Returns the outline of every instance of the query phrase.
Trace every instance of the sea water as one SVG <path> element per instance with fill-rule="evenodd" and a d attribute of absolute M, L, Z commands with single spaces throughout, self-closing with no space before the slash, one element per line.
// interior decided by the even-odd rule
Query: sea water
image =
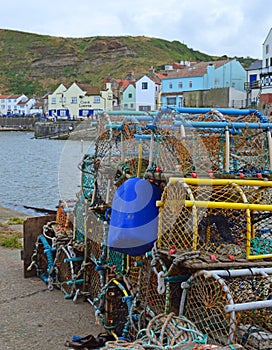
<path fill-rule="evenodd" d="M 56 209 L 59 199 L 75 199 L 80 189 L 81 173 L 78 166 L 82 159 L 84 154 L 90 151 L 94 146 L 93 141 L 88 141 L 37 139 L 34 138 L 34 134 L 29 132 L 5 132 L 0 131 L 0 205 L 5 207 L 32 214 L 26 207 L 42 208 L 49 209 Z"/>

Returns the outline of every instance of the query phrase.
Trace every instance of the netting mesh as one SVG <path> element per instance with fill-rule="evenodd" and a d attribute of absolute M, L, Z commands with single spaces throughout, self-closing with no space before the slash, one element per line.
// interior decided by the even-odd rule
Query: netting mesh
<path fill-rule="evenodd" d="M 76 203 L 77 202 L 73 201 L 60 200 L 58 204 L 56 216 L 56 223 L 65 231 L 70 230 L 73 228 L 74 218 L 74 207 Z"/>
<path fill-rule="evenodd" d="M 252 245 L 251 254 L 270 254 L 272 239 L 268 227 L 270 227 L 271 217 L 270 211 L 252 211 L 248 214 L 245 209 L 236 209 L 231 206 L 233 204 L 245 203 L 256 204 L 256 198 L 259 197 L 259 202 L 265 204 L 269 202 L 271 195 L 271 191 L 270 187 L 237 185 L 237 183 L 227 182 L 224 184 L 208 186 L 209 185 L 187 185 L 185 180 L 171 182 L 167 185 L 162 196 L 159 218 L 159 232 L 158 247 L 165 251 L 169 251 L 173 246 L 177 252 L 199 250 L 203 253 L 216 254 L 216 258 L 221 258 L 230 259 L 230 254 L 234 259 L 239 258 L 245 258 L 246 252 L 246 247 L 250 238 Z M 223 203 L 225 208 L 220 208 L 219 203 Z M 214 205 L 209 207 L 209 202 Z M 206 257 L 210 260 L 210 254 Z"/>
<path fill-rule="evenodd" d="M 254 175 L 258 173 L 263 173 L 269 169 L 269 159 L 267 135 L 264 131 L 249 130 L 245 130 L 242 135 L 231 135 L 230 141 L 231 145 L 231 153 L 230 157 L 231 161 L 231 171 L 234 173 L 242 173 L 248 175 Z"/>
<path fill-rule="evenodd" d="M 194 322 L 198 328 L 209 336 L 210 341 L 216 344 L 226 344 L 233 342 L 241 343 L 247 348 L 261 349 L 270 348 L 272 341 L 272 321 L 270 308 L 266 308 L 238 311 L 232 314 L 224 309 L 226 305 L 246 303 L 250 305 L 251 302 L 264 301 L 271 299 L 271 278 L 262 276 L 242 276 L 232 277 L 230 272 L 230 276 L 220 277 L 200 271 L 191 277 L 186 288 L 188 288 L 184 312 L 184 315 Z M 255 336 L 252 338 L 249 331 L 254 329 Z"/>
<path fill-rule="evenodd" d="M 102 288 L 105 282 L 104 280 L 103 271 L 98 269 L 94 262 L 91 261 L 90 260 L 86 266 L 85 273 L 85 292 L 89 292 L 90 294 L 91 299 L 93 300 L 98 297 L 101 292 L 102 292 Z"/>
<path fill-rule="evenodd" d="M 94 212 L 90 210 L 88 213 L 87 218 L 87 232 L 86 232 L 88 240 L 88 254 L 93 261 L 95 262 L 100 260 L 102 254 L 105 237 L 105 231 L 104 222 L 97 217 Z"/>

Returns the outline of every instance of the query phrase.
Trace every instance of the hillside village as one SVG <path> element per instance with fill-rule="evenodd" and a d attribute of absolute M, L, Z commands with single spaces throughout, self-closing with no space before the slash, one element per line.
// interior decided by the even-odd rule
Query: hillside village
<path fill-rule="evenodd" d="M 69 85 L 61 82 L 54 91 L 39 98 L 22 94 L 16 95 L 0 95 L 0 116 L 43 116 L 52 120 L 72 120 L 89 117 L 99 110 L 107 110 L 154 111 L 166 106 L 177 107 L 248 108 L 257 108 L 268 113 L 272 102 L 272 30 L 271 28 L 263 44 L 263 58 L 252 63 L 246 70 L 237 59 L 231 59 L 203 62 L 190 61 L 190 60 L 165 64 L 164 69 L 157 71 L 151 66 L 145 74 L 140 75 L 136 72 L 129 71 L 126 77 L 115 78 L 108 74 L 104 79 L 104 86 L 102 90 L 92 85 L 76 81 Z"/>

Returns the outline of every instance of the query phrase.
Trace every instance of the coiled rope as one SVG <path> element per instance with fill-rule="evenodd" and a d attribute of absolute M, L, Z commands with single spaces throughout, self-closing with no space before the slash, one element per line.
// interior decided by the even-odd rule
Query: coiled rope
<path fill-rule="evenodd" d="M 176 349 L 182 345 L 191 342 L 201 344 L 206 344 L 207 336 L 201 333 L 192 322 L 183 316 L 178 317 L 173 313 L 168 314 L 170 315 L 160 314 L 156 316 L 148 323 L 147 328 L 140 331 L 138 337 L 145 333 L 143 336 L 134 342 L 128 342 L 121 340 L 107 342 L 102 349 L 135 349 L 139 350 L 152 349 Z"/>

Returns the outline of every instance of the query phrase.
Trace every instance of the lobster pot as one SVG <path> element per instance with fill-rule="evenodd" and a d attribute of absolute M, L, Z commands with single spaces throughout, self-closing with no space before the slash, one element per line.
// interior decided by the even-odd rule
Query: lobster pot
<path fill-rule="evenodd" d="M 142 310 L 146 310 L 146 319 L 162 313 L 168 314 L 172 312 L 178 313 L 181 292 L 180 285 L 180 280 L 173 276 L 164 278 L 160 278 L 159 276 L 166 273 L 168 268 L 167 261 L 164 262 L 161 256 L 155 260 L 151 259 L 148 254 L 140 257 L 129 257 L 129 267 L 126 279 L 137 301 L 133 306 L 133 313 L 141 313 Z M 145 324 L 142 325 L 144 328 Z"/>
<path fill-rule="evenodd" d="M 84 203 L 84 200 L 81 196 L 81 199 L 76 203 L 74 211 L 75 213 L 75 229 L 76 227 L 75 234 L 75 238 L 77 242 L 84 242 L 85 227 L 85 223 L 84 219 L 85 217 L 86 207 Z"/>
<path fill-rule="evenodd" d="M 252 231 L 252 236 L 250 242 L 252 255 L 263 255 L 272 254 L 272 215 L 270 211 L 255 211 L 251 213 Z M 272 187 L 256 187 L 254 192 L 249 190 L 251 189 L 245 186 L 244 185 L 243 190 L 248 198 L 248 202 L 251 203 L 266 205 L 270 205 L 272 202 Z"/>
<path fill-rule="evenodd" d="M 85 292 L 89 292 L 90 294 L 90 298 L 94 301 L 95 298 L 98 298 L 102 291 L 102 287 L 103 287 L 105 283 L 105 279 L 104 270 L 99 268 L 93 261 L 90 261 L 86 266 L 85 273 L 85 277 L 84 281 L 85 287 Z"/>
<path fill-rule="evenodd" d="M 90 201 L 92 200 L 95 184 L 95 157 L 88 154 L 86 154 L 83 159 L 81 165 L 82 176 L 81 177 L 81 186 L 84 197 L 86 199 Z"/>
<path fill-rule="evenodd" d="M 211 111 L 210 113 L 201 115 L 194 114 L 182 115 L 176 115 L 173 124 L 175 128 L 168 128 L 171 132 L 171 136 L 181 135 L 184 143 L 188 151 L 192 156 L 192 163 L 194 163 L 195 170 L 199 173 L 207 173 L 207 169 L 212 169 L 214 174 L 234 174 L 238 175 L 242 173 L 247 176 L 255 176 L 259 173 L 266 174 L 271 174 L 271 164 L 269 164 L 269 154 L 271 154 L 271 131 L 260 128 L 260 115 L 251 114 L 237 118 L 227 115 L 223 115 L 215 111 Z M 233 127 L 231 123 L 236 123 L 237 129 Z M 186 125 L 186 122 L 192 123 L 191 126 Z M 261 120 L 261 124 L 268 121 Z M 229 123 L 226 128 L 226 121 Z"/>
<path fill-rule="evenodd" d="M 255 176 L 259 173 L 270 173 L 271 171 L 269 164 L 268 133 L 262 130 L 258 129 L 245 129 L 241 129 L 241 133 L 230 133 L 230 172 L 234 174 L 242 173 L 248 176 Z"/>
<path fill-rule="evenodd" d="M 191 144 L 184 139 L 177 138 L 175 134 L 167 130 L 159 129 L 155 137 L 155 149 L 153 157 L 153 163 L 158 167 L 165 173 L 174 173 L 185 174 L 190 173 L 195 170 L 195 165 L 193 159 L 193 155 L 190 150 Z"/>
<path fill-rule="evenodd" d="M 107 263 L 109 267 L 113 268 L 116 272 L 117 273 L 125 275 L 128 270 L 128 256 L 125 254 L 109 249 L 108 250 L 108 254 Z"/>
<path fill-rule="evenodd" d="M 191 170 L 197 173 L 198 175 L 203 174 L 207 174 L 211 171 L 215 174 L 222 174 L 224 171 L 225 154 L 224 153 L 225 137 L 224 133 L 220 132 L 216 132 L 209 130 L 204 130 L 204 131 L 193 129 L 194 130 L 186 130 L 186 136 L 183 140 L 183 144 L 191 158 Z"/>
<path fill-rule="evenodd" d="M 101 258 L 102 253 L 103 249 L 103 243 L 105 240 L 105 225 L 103 221 L 95 215 L 95 212 L 89 210 L 88 214 L 87 215 L 86 226 L 88 242 L 88 254 L 91 259 L 95 262 L 99 261 Z"/>
<path fill-rule="evenodd" d="M 246 234 L 246 215 L 245 210 L 224 209 L 216 208 L 201 207 L 191 206 L 190 204 L 197 201 L 201 202 L 206 201 L 237 203 L 241 200 L 241 196 L 235 187 L 230 184 L 224 186 L 192 185 L 188 185 L 184 182 L 170 182 L 166 187 L 162 196 L 159 218 L 159 232 L 158 247 L 163 250 L 168 251 L 173 248 L 178 252 L 200 250 L 210 253 L 227 256 L 233 252 L 234 247 L 236 256 L 241 256 L 243 252 L 242 248 Z"/>
<path fill-rule="evenodd" d="M 73 210 L 74 208 L 75 202 L 73 201 L 60 200 L 58 204 L 57 212 L 56 217 L 56 222 L 64 231 L 69 230 L 71 230 L 73 226 L 74 216 Z"/>
<path fill-rule="evenodd" d="M 171 178 L 163 193 L 161 201 L 157 203 L 160 207 L 158 245 L 161 250 L 168 251 L 174 248 L 176 252 L 199 251 L 203 258 L 208 260 L 212 258 L 227 261 L 239 259 L 259 259 L 272 256 L 271 216 L 271 182 L 244 180 L 188 179 L 190 178 L 180 179 Z"/>
<path fill-rule="evenodd" d="M 242 345 L 248 349 L 270 349 L 272 346 L 271 290 L 272 284 L 271 274 L 272 268 L 267 269 L 246 269 L 242 270 L 206 271 L 202 270 L 194 274 L 187 282 L 182 284 L 183 290 L 181 308 L 181 313 L 192 321 L 200 331 L 207 334 L 211 343 L 226 345 L 230 343 L 237 343 Z"/>
<path fill-rule="evenodd" d="M 106 203 L 110 205 L 114 191 L 114 179 L 117 169 L 117 164 L 119 163 L 121 154 L 120 149 L 120 144 L 115 139 L 119 137 L 120 133 L 117 129 L 112 131 L 107 131 L 99 136 L 96 142 L 96 150 L 95 154 L 96 160 L 96 180 L 95 195 L 92 203 L 97 204 Z"/>
<path fill-rule="evenodd" d="M 133 314 L 141 313 L 143 309 L 146 310 L 146 317 L 165 312 L 166 300 L 166 295 L 164 291 L 161 295 L 158 291 L 158 280 L 157 275 L 151 265 L 151 259 L 143 255 L 135 257 L 136 256 L 129 257 L 129 267 L 126 279 L 132 290 L 137 302 L 133 304 Z M 156 262 L 156 268 L 158 272 L 162 271 L 162 267 L 160 262 Z M 141 319 L 142 323 L 145 320 Z M 144 322 L 142 326 L 146 325 Z"/>

